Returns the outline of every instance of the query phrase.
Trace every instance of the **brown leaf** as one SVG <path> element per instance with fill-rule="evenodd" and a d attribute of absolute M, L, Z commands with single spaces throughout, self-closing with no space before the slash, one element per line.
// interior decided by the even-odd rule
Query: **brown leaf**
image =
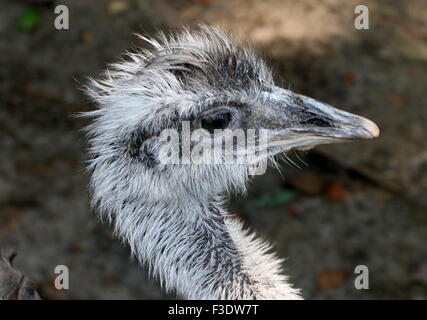
<path fill-rule="evenodd" d="M 316 287 L 318 291 L 325 291 L 329 290 L 334 289 L 342 285 L 347 276 L 347 273 L 343 270 L 340 269 L 336 270 L 326 270 L 322 271 L 317 274 L 316 283 Z"/>
<path fill-rule="evenodd" d="M 69 251 L 73 253 L 79 253 L 83 251 L 84 249 L 84 247 L 82 245 L 78 244 L 74 244 L 69 247 Z"/>
<path fill-rule="evenodd" d="M 292 181 L 293 186 L 299 190 L 305 193 L 310 194 L 320 194 L 323 188 L 323 184 L 324 184 L 322 177 L 318 174 L 312 171 L 306 171 L 303 171 L 296 176 Z"/>
<path fill-rule="evenodd" d="M 356 75 L 354 73 L 350 72 L 349 72 L 345 74 L 343 79 L 344 83 L 349 84 L 347 85 L 352 85 L 356 84 L 357 80 Z"/>
<path fill-rule="evenodd" d="M 326 194 L 331 200 L 340 201 L 347 199 L 348 193 L 341 181 L 335 180 L 327 184 L 326 189 Z"/>
<path fill-rule="evenodd" d="M 293 205 L 291 204 L 289 204 L 285 206 L 285 214 L 291 216 L 295 217 L 300 215 L 300 211 Z"/>

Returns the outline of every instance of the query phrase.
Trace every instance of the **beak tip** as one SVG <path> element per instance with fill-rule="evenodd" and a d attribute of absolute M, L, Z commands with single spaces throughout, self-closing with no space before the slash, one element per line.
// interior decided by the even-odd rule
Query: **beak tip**
<path fill-rule="evenodd" d="M 370 135 L 366 138 L 375 138 L 379 137 L 380 131 L 379 127 L 372 121 L 368 119 L 364 118 L 362 118 L 361 121 L 361 123 L 363 127 L 369 134 Z"/>

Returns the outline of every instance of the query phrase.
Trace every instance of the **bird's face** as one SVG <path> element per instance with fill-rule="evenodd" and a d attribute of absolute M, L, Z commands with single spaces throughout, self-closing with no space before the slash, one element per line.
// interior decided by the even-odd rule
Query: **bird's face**
<path fill-rule="evenodd" d="M 218 101 L 216 107 L 210 108 L 196 116 L 196 127 L 203 129 L 215 139 L 216 133 L 225 137 L 233 135 L 233 131 L 243 130 L 248 137 L 248 131 L 263 132 L 265 138 L 264 142 L 269 156 L 294 149 L 306 150 L 320 144 L 325 144 L 337 142 L 343 142 L 358 139 L 371 139 L 379 136 L 379 127 L 373 122 L 363 117 L 338 109 L 309 97 L 272 85 L 264 87 L 251 101 L 239 101 L 239 97 L 249 97 L 248 93 L 236 92 L 234 99 L 227 99 L 233 103 Z M 256 143 L 262 143 L 259 139 Z M 251 141 L 245 141 L 247 145 Z"/>
<path fill-rule="evenodd" d="M 127 177 L 126 186 L 133 185 L 139 190 L 145 179 L 161 184 L 163 189 L 176 188 L 177 184 L 185 185 L 186 189 L 205 192 L 244 185 L 249 171 L 254 165 L 279 153 L 295 149 L 307 149 L 320 144 L 378 137 L 379 129 L 372 121 L 332 107 L 308 97 L 274 86 L 270 68 L 249 49 L 236 46 L 219 30 L 205 28 L 201 33 L 185 33 L 161 42 L 149 41 L 156 47 L 151 51 L 131 55 L 131 62 L 117 64 L 104 82 L 94 82 L 98 90 L 90 92 L 101 107 L 91 114 L 96 118 L 90 130 L 92 134 L 91 144 L 94 157 L 93 166 L 113 166 L 118 175 Z M 141 177 L 147 173 L 151 178 Z M 130 183 L 129 179 L 134 179 L 135 183 Z"/>

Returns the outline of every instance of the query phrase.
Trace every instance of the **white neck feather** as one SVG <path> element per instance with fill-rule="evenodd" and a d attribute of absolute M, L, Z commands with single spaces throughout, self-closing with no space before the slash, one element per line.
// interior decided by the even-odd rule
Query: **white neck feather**
<path fill-rule="evenodd" d="M 180 296 L 187 299 L 301 299 L 299 291 L 291 287 L 286 276 L 281 274 L 282 260 L 272 254 L 270 245 L 255 238 L 254 234 L 249 234 L 242 229 L 242 223 L 226 214 L 222 209 L 219 201 L 204 202 L 190 201 L 186 197 L 185 206 L 179 201 L 163 202 L 151 201 L 125 201 L 120 211 L 115 214 L 115 230 L 131 245 L 132 251 L 142 263 L 148 266 L 150 274 L 159 279 L 162 286 L 169 292 L 174 291 Z"/>

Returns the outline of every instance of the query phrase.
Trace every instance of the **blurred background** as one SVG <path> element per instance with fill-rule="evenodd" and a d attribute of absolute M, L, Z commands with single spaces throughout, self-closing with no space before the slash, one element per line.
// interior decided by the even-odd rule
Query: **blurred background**
<path fill-rule="evenodd" d="M 162 299 L 175 297 L 165 295 L 156 282 L 148 279 L 143 270 L 129 258 L 129 249 L 114 238 L 109 227 L 100 224 L 88 205 L 87 175 L 84 171 L 86 141 L 82 132 L 83 120 L 72 118 L 72 113 L 93 109 L 80 89 L 87 76 L 96 76 L 125 51 L 143 45 L 133 33 L 155 34 L 156 30 L 171 30 L 200 23 L 216 24 L 232 32 L 237 39 L 252 43 L 274 68 L 278 84 L 375 121 L 381 128 L 381 139 L 341 145 L 324 146 L 308 153 L 288 156 L 301 168 L 284 163 L 282 176 L 274 169 L 254 180 L 248 199 L 237 198 L 232 201 L 234 212 L 261 235 L 273 243 L 282 257 L 287 257 L 285 268 L 295 286 L 301 288 L 306 299 L 427 299 L 427 3 L 423 0 L 393 1 L 363 1 L 370 13 L 370 30 L 354 29 L 354 9 L 359 1 L 321 0 L 316 1 L 268 0 L 132 0 L 86 1 L 9 0 L 0 2 L 0 247 L 14 247 L 18 252 L 16 267 L 38 282 L 41 295 L 50 299 Z M 70 290 L 58 291 L 53 286 L 55 265 L 68 265 L 70 272 Z M 70 14 L 70 30 L 54 29 L 54 7 L 59 4 L 67 4 Z M 354 268 L 361 263 L 369 268 L 370 290 L 356 290 Z"/>

